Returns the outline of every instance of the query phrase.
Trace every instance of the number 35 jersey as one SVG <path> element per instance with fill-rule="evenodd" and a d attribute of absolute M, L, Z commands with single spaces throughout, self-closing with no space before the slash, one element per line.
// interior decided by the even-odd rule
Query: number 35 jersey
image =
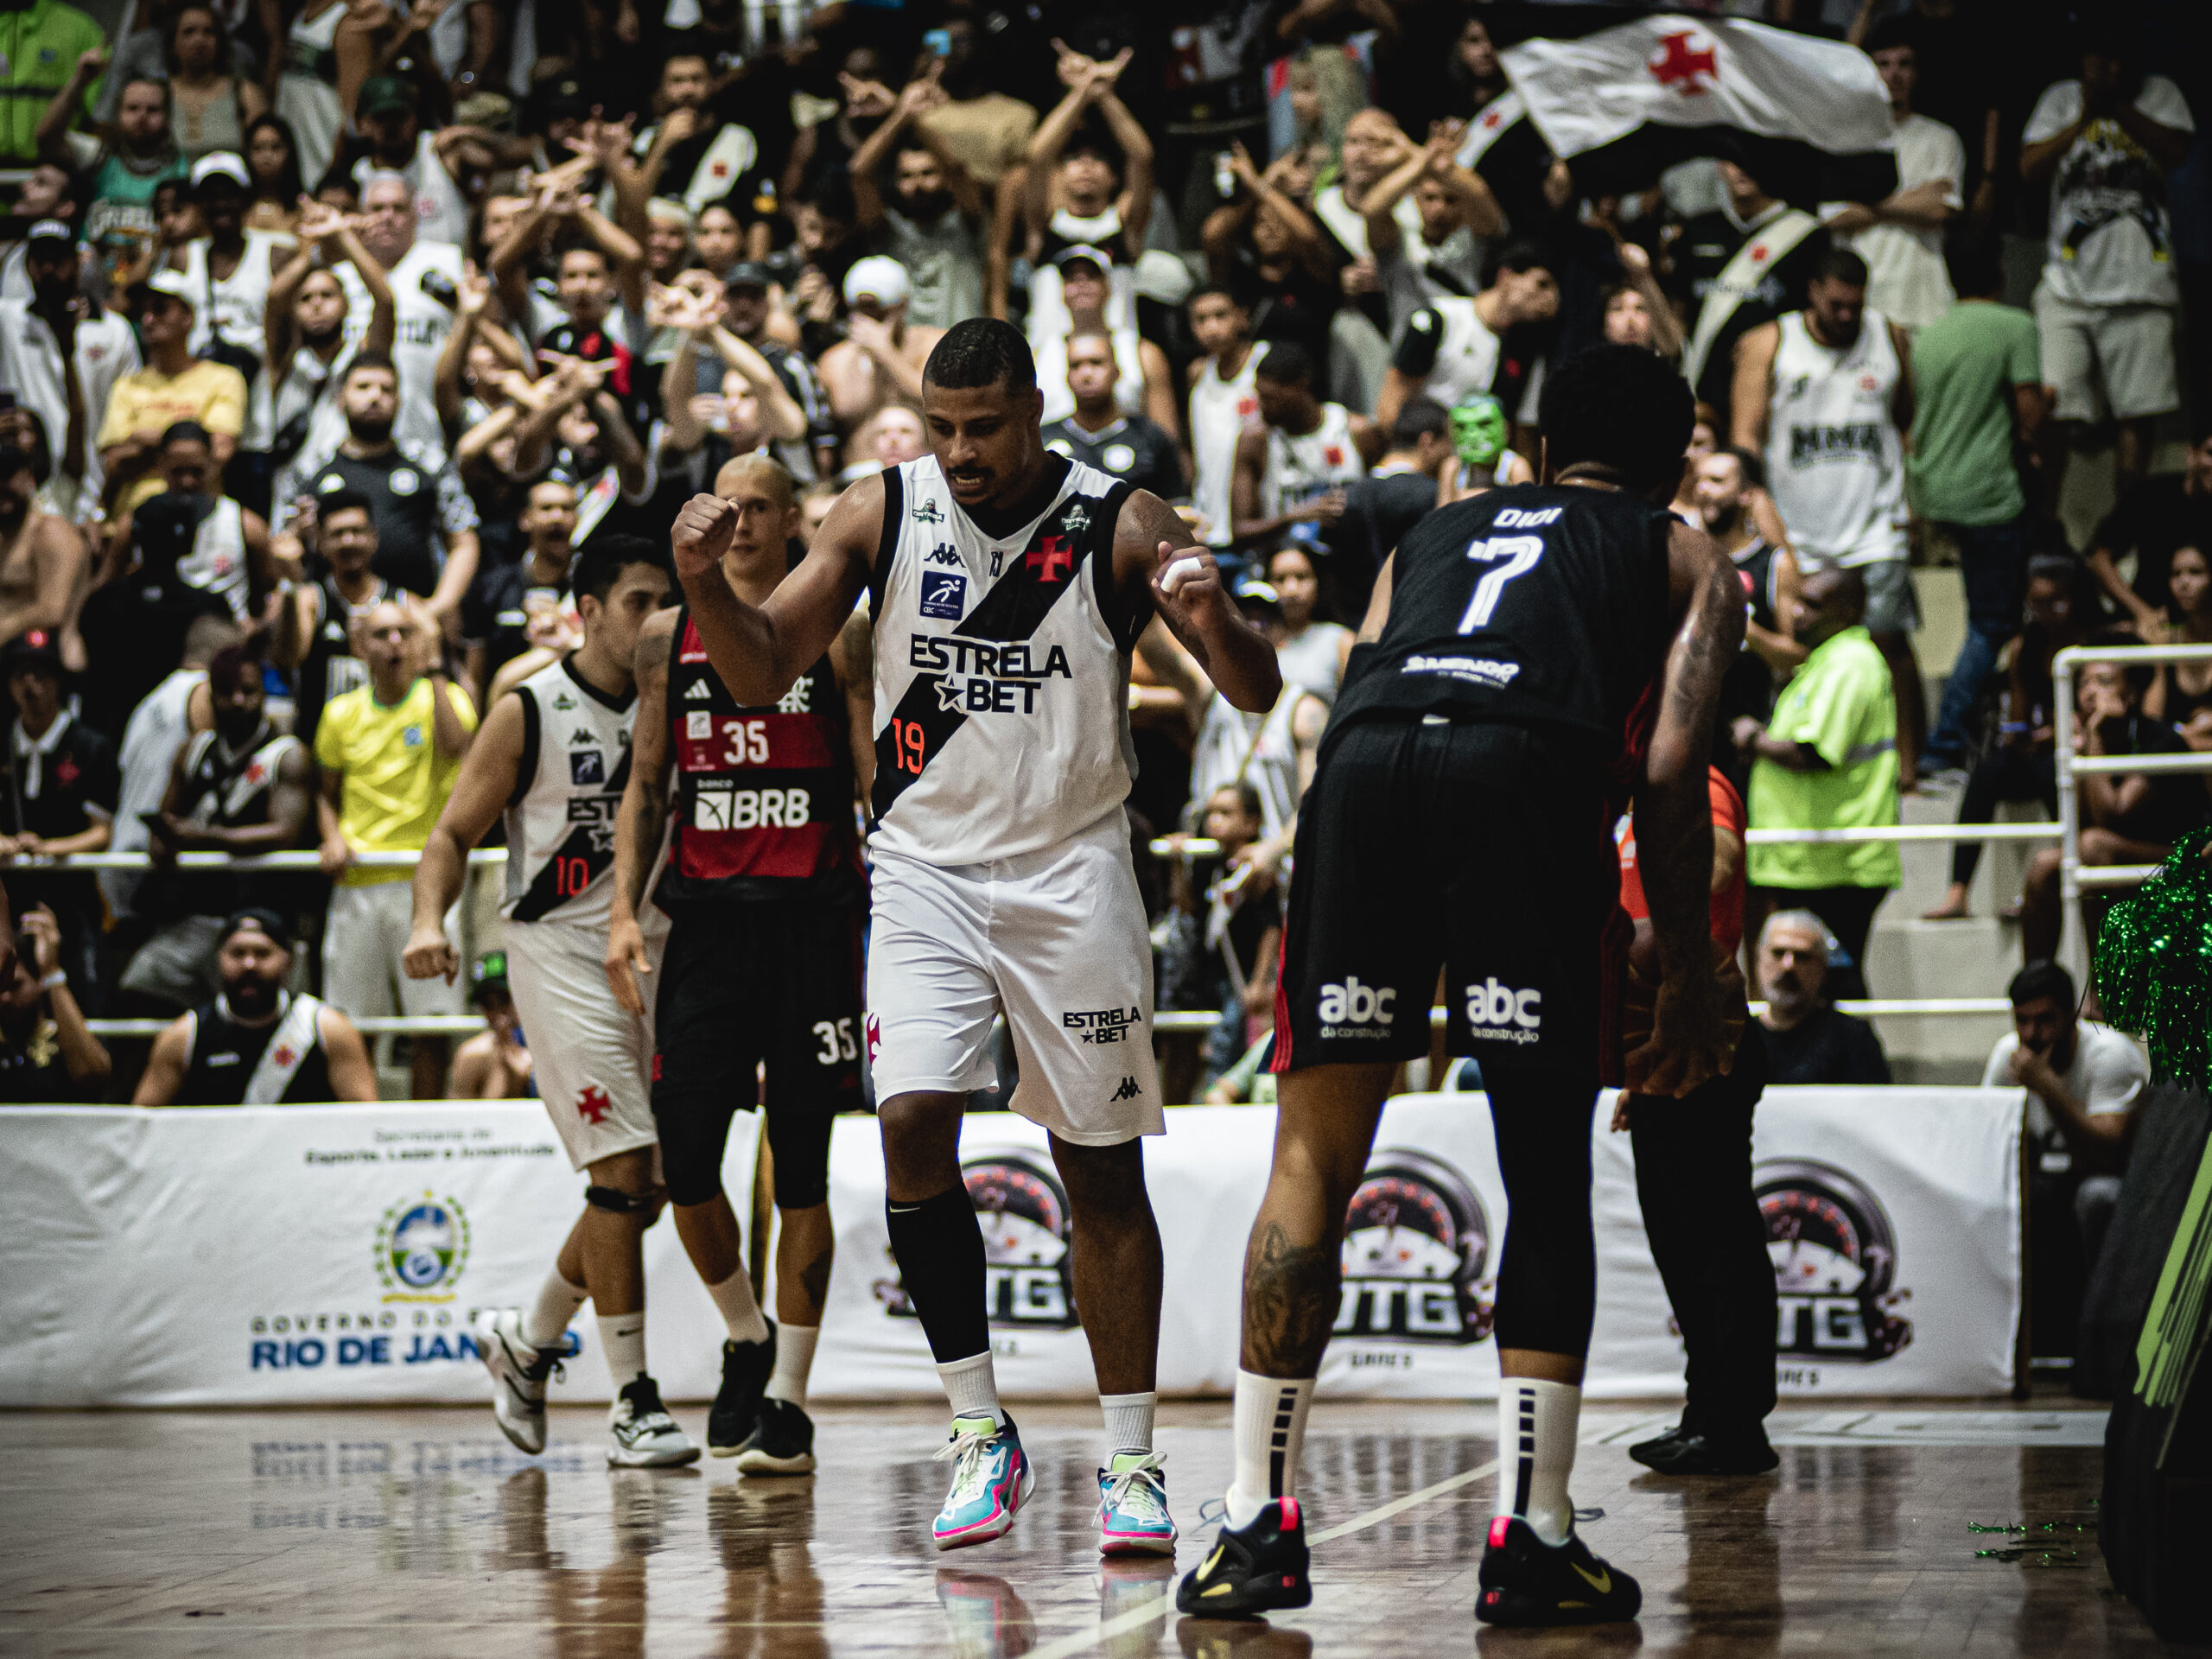
<path fill-rule="evenodd" d="M 1667 553 L 1672 518 L 1627 492 L 1570 485 L 1503 486 L 1430 513 L 1403 537 L 1395 554 L 1389 612 L 1378 641 L 1354 648 L 1332 729 L 1363 720 L 1442 712 L 1463 718 L 1537 727 L 1588 740 L 1605 761 L 1615 759 L 1631 714 L 1662 666 L 1670 638 Z"/>
<path fill-rule="evenodd" d="M 629 777 L 636 696 L 633 689 L 615 700 L 575 676 L 567 658 L 527 677 L 517 689 L 524 720 L 524 748 L 505 816 L 508 858 L 501 915 L 517 922 L 556 921 L 603 929 L 608 908 L 616 814 Z"/>
<path fill-rule="evenodd" d="M 938 866 L 963 866 L 1012 857 L 1064 843 L 1123 805 L 1136 772 L 1128 716 L 1128 651 L 1150 613 L 1122 616 L 1113 588 L 1114 527 L 1131 486 L 1099 470 L 1047 454 L 1058 482 L 1043 512 L 1001 538 L 988 535 L 956 504 L 933 454 L 884 472 L 883 535 L 870 585 L 875 639 L 874 848 Z"/>
<path fill-rule="evenodd" d="M 666 702 L 675 784 L 671 810 L 673 830 L 668 861 L 653 896 L 668 913 L 697 904 L 788 900 L 856 906 L 865 902 L 866 887 L 860 862 L 847 704 L 826 654 L 774 705 L 750 709 L 739 704 L 712 668 L 686 607 L 680 612 L 672 639 Z"/>

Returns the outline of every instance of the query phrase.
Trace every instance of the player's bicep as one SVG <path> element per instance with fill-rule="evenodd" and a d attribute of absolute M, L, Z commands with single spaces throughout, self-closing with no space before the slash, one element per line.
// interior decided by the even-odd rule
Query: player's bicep
<path fill-rule="evenodd" d="M 676 613 L 666 610 L 648 620 L 640 631 L 633 655 L 633 674 L 638 696 L 632 735 L 632 777 L 633 783 L 658 784 L 665 770 L 668 740 L 666 696 Z"/>
<path fill-rule="evenodd" d="M 441 815 L 440 824 L 465 849 L 475 846 L 496 822 L 514 792 L 525 741 L 524 718 L 520 695 L 508 695 L 499 699 L 468 749 L 454 786 Z"/>
<path fill-rule="evenodd" d="M 1378 572 L 1368 609 L 1357 634 L 1357 643 L 1364 644 L 1378 641 L 1388 621 L 1394 585 L 1395 550 L 1386 556 Z"/>
<path fill-rule="evenodd" d="M 858 481 L 841 496 L 814 537 L 806 556 L 777 588 L 762 607 L 776 632 L 778 656 L 799 672 L 830 649 L 869 583 L 885 538 L 885 490 L 880 475 Z"/>

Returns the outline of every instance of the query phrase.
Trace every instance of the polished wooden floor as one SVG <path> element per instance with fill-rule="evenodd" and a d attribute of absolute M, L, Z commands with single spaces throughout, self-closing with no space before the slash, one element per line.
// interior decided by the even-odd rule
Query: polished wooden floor
<path fill-rule="evenodd" d="M 1641 1624 L 1573 1632 L 1478 1633 L 1470 1616 L 1492 1482 L 1490 1409 L 1324 1406 L 1313 1414 L 1305 1480 L 1318 1586 L 1313 1607 L 1268 1628 L 1178 1619 L 1168 1563 L 1101 1567 L 1092 1541 L 1096 1410 L 1064 1406 L 1019 1413 L 1040 1475 L 1037 1496 L 1007 1540 L 939 1557 L 925 1533 L 948 1466 L 931 1460 L 942 1414 L 910 1408 L 821 1410 L 822 1474 L 796 1482 L 738 1481 L 726 1463 L 664 1473 L 607 1470 L 597 1413 L 556 1412 L 550 1453 L 525 1459 L 499 1438 L 487 1410 L 0 1414 L 0 1655 L 589 1656 L 710 1655 L 784 1659 L 918 1652 L 995 1659 L 1103 1653 L 1116 1659 L 1287 1659 L 1291 1656 L 1659 1654 L 1724 1659 L 1788 1654 L 2094 1655 L 2166 1652 L 2109 1586 L 2091 1533 L 2101 1463 L 2095 1420 L 2083 1414 L 1789 1408 L 1774 1420 L 1783 1465 L 1769 1478 L 1688 1483 L 1650 1477 L 1622 1449 L 1655 1414 L 1613 1407 L 1590 1412 L 1574 1490 L 1592 1545 L 1643 1580 Z M 1187 1567 L 1203 1548 L 1197 1512 L 1227 1475 L 1226 1406 L 1169 1407 L 1161 1435 Z M 1969 1529 L 2022 1523 L 2037 1552 L 2014 1561 L 1978 1553 L 2021 1544 L 2022 1535 Z"/>

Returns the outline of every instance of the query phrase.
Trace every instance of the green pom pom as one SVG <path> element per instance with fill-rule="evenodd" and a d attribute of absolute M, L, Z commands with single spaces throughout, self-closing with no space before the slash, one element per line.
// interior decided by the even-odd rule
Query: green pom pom
<path fill-rule="evenodd" d="M 2114 903 L 2106 916 L 2094 950 L 2094 981 L 2100 1002 L 2111 1026 L 2145 1039 L 2156 1075 L 2202 1084 L 2212 1077 L 2212 865 L 2203 855 L 2212 826 L 2193 831 L 2178 842 L 2162 867 L 2133 894 Z"/>

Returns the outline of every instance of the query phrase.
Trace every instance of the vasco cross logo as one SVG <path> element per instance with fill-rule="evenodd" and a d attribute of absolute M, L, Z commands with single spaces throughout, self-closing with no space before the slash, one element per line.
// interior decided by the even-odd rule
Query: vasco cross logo
<path fill-rule="evenodd" d="M 452 1300 L 469 1251 L 470 1230 L 461 1205 L 450 1196 L 441 1198 L 426 1190 L 416 1199 L 403 1199 L 385 1211 L 375 1235 L 375 1258 L 386 1302 L 444 1302 Z"/>

